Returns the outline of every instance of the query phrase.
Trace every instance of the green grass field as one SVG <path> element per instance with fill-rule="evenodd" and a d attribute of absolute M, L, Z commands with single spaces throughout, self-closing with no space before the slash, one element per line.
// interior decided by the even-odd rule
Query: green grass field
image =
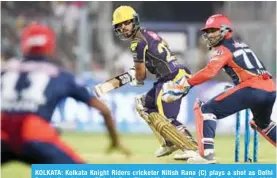
<path fill-rule="evenodd" d="M 183 164 L 186 162 L 182 161 L 173 161 L 173 155 L 161 158 L 156 158 L 152 155 L 159 146 L 153 135 L 136 135 L 132 134 L 128 135 L 122 135 L 122 140 L 126 146 L 132 151 L 133 155 L 129 158 L 127 158 L 117 153 L 114 153 L 110 155 L 105 155 L 105 150 L 109 144 L 108 139 L 106 135 L 86 133 L 71 133 L 65 132 L 62 136 L 66 142 L 67 142 L 75 148 L 78 153 L 90 163 L 94 163 L 98 164 L 107 163 L 117 164 L 124 163 L 151 163 L 172 164 L 172 163 Z M 234 163 L 234 143 L 235 136 L 217 136 L 216 141 L 216 153 L 219 163 Z M 1 178 L 27 178 L 31 176 L 30 169 L 28 166 L 18 163 L 15 162 L 2 166 Z M 259 137 L 259 163 L 276 163 L 276 152 L 275 148 L 271 145 L 263 138 Z M 243 136 L 241 139 L 241 155 L 240 157 L 243 161 Z M 252 149 L 253 145 L 250 145 L 250 154 L 252 153 Z"/>

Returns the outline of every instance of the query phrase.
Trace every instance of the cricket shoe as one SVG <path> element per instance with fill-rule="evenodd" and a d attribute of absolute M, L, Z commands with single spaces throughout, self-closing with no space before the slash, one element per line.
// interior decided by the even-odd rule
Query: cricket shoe
<path fill-rule="evenodd" d="M 161 157 L 169 155 L 175 151 L 179 149 L 174 145 L 171 146 L 162 146 L 155 152 L 155 156 L 157 157 Z"/>
<path fill-rule="evenodd" d="M 197 151 L 191 150 L 185 150 L 183 153 L 177 154 L 174 155 L 174 160 L 189 160 L 187 159 L 192 158 L 196 156 L 197 155 L 198 155 Z"/>
<path fill-rule="evenodd" d="M 188 159 L 187 162 L 189 164 L 216 164 L 217 162 L 215 158 L 215 154 L 214 153 L 211 153 L 207 154 L 207 155 L 203 157 L 199 154 L 197 154 L 197 155 L 193 157 Z"/>

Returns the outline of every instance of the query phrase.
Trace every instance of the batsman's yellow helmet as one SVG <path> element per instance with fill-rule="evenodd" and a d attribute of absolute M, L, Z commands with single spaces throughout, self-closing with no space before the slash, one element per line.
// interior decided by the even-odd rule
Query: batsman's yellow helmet
<path fill-rule="evenodd" d="M 113 19 L 112 24 L 115 25 L 116 25 L 128 20 L 134 19 L 137 15 L 136 11 L 131 7 L 129 6 L 121 6 L 116 9 L 115 10 L 113 14 Z"/>

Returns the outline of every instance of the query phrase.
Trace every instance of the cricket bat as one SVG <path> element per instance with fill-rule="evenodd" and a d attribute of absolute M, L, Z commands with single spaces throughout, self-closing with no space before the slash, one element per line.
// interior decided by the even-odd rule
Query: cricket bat
<path fill-rule="evenodd" d="M 132 79 L 131 75 L 127 72 L 126 72 L 124 73 L 123 73 L 110 79 L 103 82 L 95 86 L 94 89 L 97 96 L 100 97 L 111 91 L 115 89 L 123 86 L 132 81 Z"/>

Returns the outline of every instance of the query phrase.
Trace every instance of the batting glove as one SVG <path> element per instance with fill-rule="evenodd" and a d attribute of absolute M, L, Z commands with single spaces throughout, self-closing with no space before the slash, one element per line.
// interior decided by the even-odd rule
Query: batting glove
<path fill-rule="evenodd" d="M 138 81 L 135 76 L 136 72 L 134 67 L 132 68 L 130 68 L 128 72 L 131 77 L 132 81 L 129 83 L 131 86 L 140 87 L 138 86 L 143 86 L 144 84 L 144 82 L 142 81 Z"/>

